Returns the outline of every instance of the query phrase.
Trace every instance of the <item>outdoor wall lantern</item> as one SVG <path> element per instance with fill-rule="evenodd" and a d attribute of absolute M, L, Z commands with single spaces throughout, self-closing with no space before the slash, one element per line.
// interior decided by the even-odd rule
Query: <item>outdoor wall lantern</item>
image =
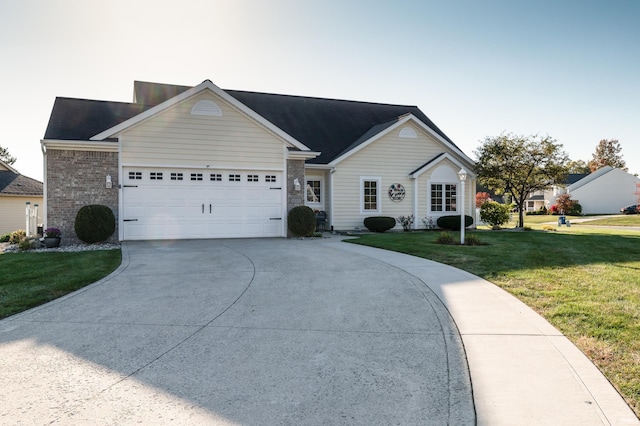
<path fill-rule="evenodd" d="M 465 184 L 467 177 L 467 172 L 462 167 L 458 174 L 460 181 L 461 185 L 460 200 L 461 223 L 460 234 L 460 244 L 464 246 L 465 236 L 465 217 L 464 210 L 465 188 Z"/>
<path fill-rule="evenodd" d="M 301 186 L 300 182 L 296 177 L 294 180 L 294 187 L 295 191 L 299 191 L 301 190 Z"/>
<path fill-rule="evenodd" d="M 106 178 L 106 188 L 112 188 L 112 179 L 110 175 L 107 175 Z"/>

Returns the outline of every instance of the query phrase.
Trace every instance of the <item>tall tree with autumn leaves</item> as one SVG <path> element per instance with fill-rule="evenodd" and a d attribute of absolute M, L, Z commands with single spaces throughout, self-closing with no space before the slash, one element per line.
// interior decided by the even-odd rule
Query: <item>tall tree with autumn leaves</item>
<path fill-rule="evenodd" d="M 615 168 L 619 168 L 625 171 L 629 171 L 621 154 L 622 148 L 617 139 L 602 139 L 598 144 L 592 158 L 589 162 L 589 167 L 592 173 L 593 172 L 607 165 Z"/>

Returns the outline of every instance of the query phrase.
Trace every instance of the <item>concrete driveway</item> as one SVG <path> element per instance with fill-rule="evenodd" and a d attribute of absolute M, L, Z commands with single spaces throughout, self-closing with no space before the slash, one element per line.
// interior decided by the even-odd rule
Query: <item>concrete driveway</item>
<path fill-rule="evenodd" d="M 80 291 L 30 311 L 0 321 L 0 423 L 5 424 L 358 424 L 475 424 L 475 415 L 467 364 L 459 334 L 447 310 L 425 283 L 408 272 L 341 246 L 350 246 L 332 239 L 320 240 L 255 239 L 128 243 L 123 246 L 123 264 L 113 275 Z"/>

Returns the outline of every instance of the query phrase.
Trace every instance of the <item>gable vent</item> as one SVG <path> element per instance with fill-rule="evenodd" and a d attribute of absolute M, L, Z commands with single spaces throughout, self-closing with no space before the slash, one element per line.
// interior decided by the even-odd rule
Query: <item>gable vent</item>
<path fill-rule="evenodd" d="M 214 102 L 210 100 L 200 100 L 194 104 L 191 110 L 191 115 L 209 116 L 220 117 L 222 116 L 222 112 L 219 106 Z"/>
<path fill-rule="evenodd" d="M 417 138 L 417 134 L 416 134 L 415 130 L 409 127 L 405 127 L 400 130 L 399 135 L 400 138 Z"/>

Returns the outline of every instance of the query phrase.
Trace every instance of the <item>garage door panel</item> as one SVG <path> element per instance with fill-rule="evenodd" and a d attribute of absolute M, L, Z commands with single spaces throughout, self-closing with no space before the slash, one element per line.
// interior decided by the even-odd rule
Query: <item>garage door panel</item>
<path fill-rule="evenodd" d="M 202 172 L 186 170 L 178 171 L 138 168 L 125 170 L 124 177 L 129 176 L 129 171 L 141 172 L 132 174 L 140 177 L 123 189 L 123 228 L 125 240 L 149 239 L 216 238 L 283 236 L 283 192 L 279 189 L 270 189 L 279 184 L 282 175 L 280 172 L 247 172 L 237 171 L 221 172 L 221 180 L 210 180 L 209 173 L 204 173 L 202 181 L 190 181 L 190 175 Z M 164 180 L 150 180 L 151 172 L 162 172 Z M 182 172 L 183 180 L 170 180 L 168 176 L 177 175 Z M 229 181 L 228 176 L 240 175 L 240 182 Z M 267 175 L 271 181 L 275 178 L 278 182 L 267 182 Z M 271 218 L 281 219 L 275 221 Z"/>

